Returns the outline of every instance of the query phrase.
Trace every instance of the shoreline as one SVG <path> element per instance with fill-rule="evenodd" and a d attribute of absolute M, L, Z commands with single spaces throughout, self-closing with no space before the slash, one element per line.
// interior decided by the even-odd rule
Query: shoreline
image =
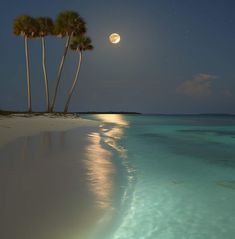
<path fill-rule="evenodd" d="M 100 122 L 93 120 L 83 119 L 79 117 L 69 116 L 63 116 L 41 115 L 36 115 L 38 116 L 33 115 L 21 114 L 22 115 L 16 114 L 9 115 L 0 115 L 0 149 L 6 145 L 11 142 L 20 137 L 27 136 L 38 134 L 42 132 L 55 131 L 64 131 L 76 128 L 85 127 L 92 127 L 99 128 Z"/>

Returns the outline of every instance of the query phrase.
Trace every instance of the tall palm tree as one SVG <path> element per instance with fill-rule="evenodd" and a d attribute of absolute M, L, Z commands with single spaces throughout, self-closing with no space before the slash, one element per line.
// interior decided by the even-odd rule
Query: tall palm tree
<path fill-rule="evenodd" d="M 77 36 L 86 32 L 86 26 L 85 22 L 80 16 L 78 13 L 71 11 L 67 11 L 60 13 L 57 17 L 55 23 L 55 30 L 54 34 L 60 37 L 67 37 L 66 43 L 63 56 L 62 56 L 57 75 L 57 77 L 54 95 L 52 101 L 51 107 L 51 111 L 53 111 L 57 94 L 60 81 L 63 68 L 65 59 L 67 54 L 71 39 L 73 36 Z"/>
<path fill-rule="evenodd" d="M 32 112 L 32 108 L 31 91 L 30 72 L 29 60 L 28 51 L 28 39 L 33 38 L 35 37 L 37 30 L 37 23 L 34 18 L 31 17 L 27 15 L 23 15 L 16 18 L 15 19 L 13 25 L 13 31 L 15 35 L 24 37 L 25 52 L 26 60 L 26 67 L 27 83 L 28 103 L 28 112 Z"/>
<path fill-rule="evenodd" d="M 73 37 L 72 43 L 70 46 L 71 50 L 73 50 L 79 52 L 79 59 L 76 73 L 74 79 L 74 80 L 68 94 L 68 97 L 65 105 L 64 112 L 65 113 L 67 113 L 70 101 L 78 79 L 81 67 L 81 65 L 83 58 L 83 52 L 89 50 L 93 50 L 94 47 L 93 46 L 90 38 L 84 35 L 80 35 L 80 36 Z"/>
<path fill-rule="evenodd" d="M 47 17 L 40 17 L 36 19 L 38 26 L 37 37 L 39 37 L 41 38 L 42 50 L 42 62 L 44 78 L 45 92 L 46 101 L 47 111 L 48 113 L 50 110 L 49 91 L 48 88 L 48 80 L 46 67 L 46 63 L 45 44 L 45 37 L 53 33 L 54 29 L 54 24 L 52 19 Z"/>

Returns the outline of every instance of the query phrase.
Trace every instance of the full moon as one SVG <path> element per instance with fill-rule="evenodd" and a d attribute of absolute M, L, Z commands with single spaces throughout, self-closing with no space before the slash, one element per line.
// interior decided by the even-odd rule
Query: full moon
<path fill-rule="evenodd" d="M 119 34 L 117 33 L 112 33 L 109 37 L 109 39 L 112 44 L 116 44 L 120 42 L 121 38 Z"/>

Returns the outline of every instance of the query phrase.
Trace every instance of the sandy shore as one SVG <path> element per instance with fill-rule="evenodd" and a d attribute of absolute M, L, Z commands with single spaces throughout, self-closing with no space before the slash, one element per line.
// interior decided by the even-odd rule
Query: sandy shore
<path fill-rule="evenodd" d="M 19 137 L 33 135 L 48 131 L 63 131 L 68 130 L 73 128 L 86 127 L 98 127 L 100 123 L 95 121 L 74 117 L 66 117 L 58 116 L 60 117 L 42 116 L 37 116 L 27 117 L 24 115 L 12 115 L 10 116 L 0 116 L 0 147 L 4 147 L 3 146 Z"/>

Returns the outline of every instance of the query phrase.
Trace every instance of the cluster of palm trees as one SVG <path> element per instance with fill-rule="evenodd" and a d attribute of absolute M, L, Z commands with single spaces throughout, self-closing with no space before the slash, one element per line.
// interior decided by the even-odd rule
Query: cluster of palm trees
<path fill-rule="evenodd" d="M 78 13 L 73 11 L 66 11 L 59 13 L 54 22 L 50 17 L 44 17 L 34 18 L 30 16 L 26 15 L 20 16 L 14 20 L 13 29 L 15 35 L 24 37 L 26 64 L 27 85 L 28 101 L 28 111 L 32 112 L 31 88 L 30 75 L 30 70 L 28 52 L 28 39 L 41 39 L 42 53 L 42 64 L 44 79 L 45 90 L 46 104 L 47 112 L 53 112 L 55 104 L 64 64 L 69 49 L 79 52 L 79 59 L 76 73 L 71 87 L 68 94 L 64 109 L 64 113 L 67 113 L 70 101 L 78 79 L 84 51 L 93 49 L 92 43 L 90 38 L 86 36 L 86 23 Z M 55 89 L 54 94 L 51 100 L 50 99 L 48 84 L 48 81 L 46 65 L 45 42 L 45 37 L 50 35 L 56 36 L 62 38 L 66 37 L 67 38 L 64 50 L 58 70 L 57 75 Z"/>

